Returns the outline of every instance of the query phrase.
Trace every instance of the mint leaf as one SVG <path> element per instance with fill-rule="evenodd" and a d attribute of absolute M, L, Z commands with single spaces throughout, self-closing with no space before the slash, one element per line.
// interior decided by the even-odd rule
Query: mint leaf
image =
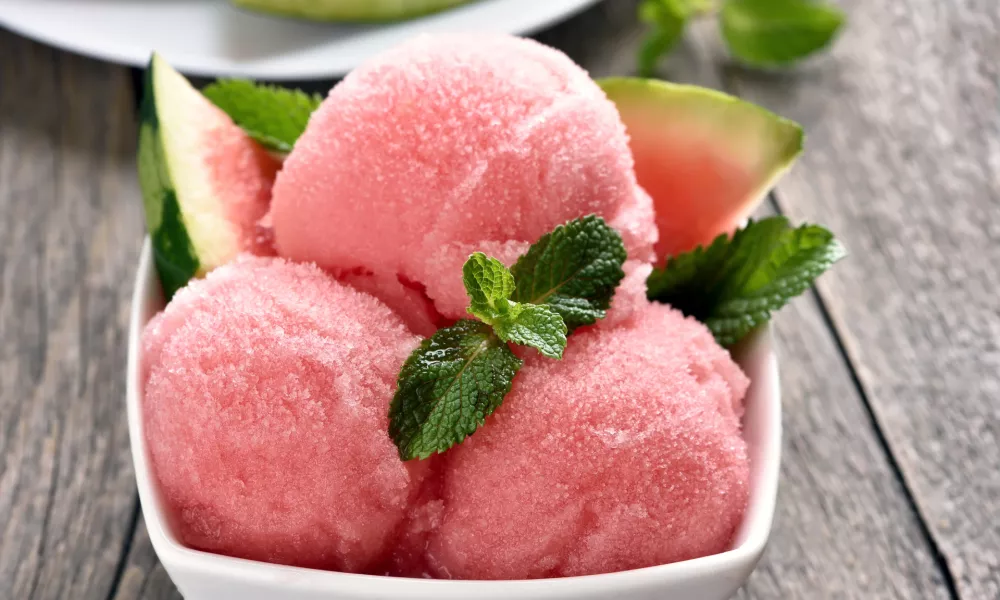
<path fill-rule="evenodd" d="M 404 461 L 416 458 L 426 458 L 435 453 L 443 452 L 472 434 L 499 405 L 510 390 L 514 377 L 522 364 L 506 344 L 495 335 L 489 325 L 474 320 L 463 320 L 450 327 L 440 330 L 420 344 L 403 365 L 398 378 L 397 389 L 389 409 L 389 433 Z"/>
<path fill-rule="evenodd" d="M 626 252 L 620 235 L 599 217 L 590 215 L 559 226 L 533 244 L 525 255 L 521 256 L 511 270 L 514 276 L 515 288 L 512 299 L 520 303 L 545 304 L 561 316 L 570 331 L 580 326 L 591 324 L 604 317 L 617 287 L 624 275 L 622 267 L 626 258 Z"/>
<path fill-rule="evenodd" d="M 827 46 L 834 38 L 844 22 L 844 13 L 834 6 L 823 2 L 808 0 L 725 0 L 720 15 L 720 27 L 722 36 L 734 57 L 748 64 L 758 66 L 783 65 L 797 61 Z"/>
<path fill-rule="evenodd" d="M 647 295 L 652 300 L 667 303 L 706 324 L 721 345 L 732 346 L 755 328 L 769 320 L 772 313 L 806 290 L 817 277 L 846 255 L 844 248 L 827 229 L 816 225 L 806 225 L 792 229 L 785 217 L 772 217 L 756 222 L 752 221 L 729 238 L 723 233 L 706 248 L 700 247 L 690 252 L 669 258 L 664 268 L 654 270 L 647 281 Z"/>
<path fill-rule="evenodd" d="M 405 362 L 397 379 L 397 389 L 389 409 L 389 433 L 404 461 L 443 452 L 472 434 L 502 402 L 523 362 L 509 349 L 508 342 L 534 347 L 547 357 L 561 358 L 567 342 L 567 315 L 576 325 L 592 323 L 603 316 L 623 275 L 622 266 L 627 256 L 621 237 L 600 218 L 592 215 L 559 226 L 536 242 L 510 271 L 496 259 L 479 252 L 473 253 L 463 266 L 463 282 L 471 301 L 467 311 L 482 321 L 462 320 L 424 340 Z"/>
<path fill-rule="evenodd" d="M 499 261 L 476 251 L 463 265 L 463 281 L 471 301 L 467 311 L 492 327 L 500 339 L 537 348 L 542 354 L 550 358 L 561 358 L 566 342 L 567 328 L 560 315 L 546 307 L 509 301 L 515 289 L 514 278 L 510 271 Z"/>
<path fill-rule="evenodd" d="M 651 77 L 655 72 L 656 65 L 661 57 L 669 52 L 680 39 L 689 16 L 685 0 L 646 0 L 639 6 L 639 16 L 642 21 L 652 26 L 652 31 L 642 43 L 638 55 L 639 74 L 644 77 Z"/>
<path fill-rule="evenodd" d="M 751 221 L 746 228 L 738 230 L 730 241 L 726 234 L 718 235 L 706 249 L 700 246 L 689 252 L 669 257 L 664 268 L 654 270 L 647 280 L 647 295 L 649 299 L 668 303 L 686 314 L 704 322 L 712 315 L 716 306 L 733 293 L 733 288 L 738 288 L 750 277 L 744 272 L 761 265 L 761 254 L 767 255 L 774 241 L 790 228 L 788 222 L 784 217 L 773 217 L 756 222 Z"/>
<path fill-rule="evenodd" d="M 510 312 L 510 299 L 515 287 L 513 275 L 501 262 L 480 252 L 472 254 L 463 267 L 463 282 L 471 301 L 468 311 L 481 320 L 492 325 L 497 320 Z"/>
<path fill-rule="evenodd" d="M 322 101 L 322 96 L 276 86 L 259 85 L 249 81 L 233 79 L 219 81 L 205 87 L 201 92 L 254 139 L 269 149 L 285 153 L 289 152 L 305 128 L 312 113 Z"/>
<path fill-rule="evenodd" d="M 536 348 L 547 358 L 561 359 L 567 343 L 567 327 L 561 316 L 548 306 L 541 305 L 513 303 L 513 309 L 509 315 L 494 325 L 494 330 L 501 339 Z"/>

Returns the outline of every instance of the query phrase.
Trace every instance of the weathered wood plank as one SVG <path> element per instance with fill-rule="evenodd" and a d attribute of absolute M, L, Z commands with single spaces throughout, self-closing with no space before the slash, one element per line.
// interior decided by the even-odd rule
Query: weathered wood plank
<path fill-rule="evenodd" d="M 819 290 L 902 473 L 963 598 L 1000 598 L 1000 382 L 1000 152 L 1000 10 L 993 0 L 918 1 L 891 7 L 863 0 L 844 1 L 852 21 L 833 53 L 787 77 L 762 77 L 732 68 L 730 79 L 739 92 L 804 123 L 809 134 L 809 153 L 777 190 L 778 203 L 792 216 L 828 223 L 844 241 L 853 255 L 819 283 Z"/>
<path fill-rule="evenodd" d="M 948 598 L 950 592 L 925 534 L 925 530 L 891 464 L 867 408 L 814 294 L 798 299 L 781 312 L 776 322 L 776 337 L 781 358 L 785 436 L 778 512 L 768 552 L 740 595 L 745 598 Z M 564 48 L 596 77 L 632 72 L 643 29 L 635 20 L 635 2 L 609 2 L 541 36 L 543 41 Z M 724 63 L 711 22 L 695 26 L 679 48 L 663 63 L 664 78 L 722 88 L 721 67 Z M 807 155 L 820 143 L 810 137 Z M 808 167 L 800 166 L 794 171 L 800 173 Z"/>
<path fill-rule="evenodd" d="M 125 335 L 130 284 L 140 242 L 141 221 L 134 174 L 134 106 L 126 71 L 49 49 L 0 30 L 0 391 L 0 597 L 22 599 L 102 598 L 113 585 L 131 514 L 134 486 L 123 407 Z"/>
<path fill-rule="evenodd" d="M 915 599 L 950 598 L 949 589 L 935 561 L 918 516 L 914 513 L 874 431 L 873 424 L 830 333 L 814 295 L 808 295 L 787 306 L 776 321 L 776 334 L 781 364 L 785 430 L 778 510 L 769 551 L 743 591 L 745 598 L 911 598 Z"/>
<path fill-rule="evenodd" d="M 181 600 L 181 596 L 156 557 L 149 539 L 144 523 L 140 518 L 129 554 L 123 568 L 119 586 L 112 600 Z"/>

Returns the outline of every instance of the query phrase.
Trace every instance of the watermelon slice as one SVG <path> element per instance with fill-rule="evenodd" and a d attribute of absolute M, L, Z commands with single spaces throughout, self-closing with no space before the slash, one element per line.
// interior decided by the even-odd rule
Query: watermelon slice
<path fill-rule="evenodd" d="M 377 22 L 407 19 L 439 11 L 468 2 L 470 0 L 232 0 L 238 6 L 288 16 L 320 21 Z"/>
<path fill-rule="evenodd" d="M 272 184 L 281 164 L 253 140 L 224 113 L 192 87 L 190 83 L 161 58 L 154 54 L 146 73 L 144 98 L 140 111 L 138 168 L 147 224 L 164 293 L 168 299 L 192 278 L 201 276 L 243 251 L 265 254 L 272 253 L 265 236 L 259 231 L 258 222 L 268 211 Z"/>
<path fill-rule="evenodd" d="M 638 182 L 653 197 L 660 240 L 655 249 L 660 260 L 709 242 L 720 233 L 733 231 L 756 208 L 780 176 L 792 165 L 802 148 L 803 132 L 799 125 L 739 99 L 710 89 L 641 78 L 610 78 L 598 82 L 617 107 L 629 134 Z"/>

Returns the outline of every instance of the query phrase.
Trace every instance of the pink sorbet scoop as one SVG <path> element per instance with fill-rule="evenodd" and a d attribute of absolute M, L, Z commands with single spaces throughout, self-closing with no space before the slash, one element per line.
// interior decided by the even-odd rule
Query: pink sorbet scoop
<path fill-rule="evenodd" d="M 419 341 L 393 312 L 375 298 L 338 283 L 314 266 L 244 256 L 182 289 L 144 331 L 144 424 L 155 474 L 183 542 L 190 547 L 246 558 L 293 565 L 357 572 L 374 569 L 390 553 L 395 535 L 419 489 L 426 470 L 425 462 L 402 463 L 387 433 L 387 414 L 400 366 Z"/>
<path fill-rule="evenodd" d="M 517 579 L 596 574 L 663 564 L 713 554 L 728 548 L 748 501 L 749 462 L 739 423 L 748 379 L 703 325 L 664 305 L 647 304 L 617 328 L 588 328 L 573 335 L 562 361 L 529 357 L 503 404 L 481 429 L 447 454 L 436 530 L 429 536 L 427 566 L 437 577 L 468 579 Z"/>
<path fill-rule="evenodd" d="M 461 281 L 461 265 L 473 251 L 486 251 L 509 264 L 535 240 L 558 224 L 591 213 L 604 217 L 622 233 L 632 258 L 650 260 L 656 235 L 651 199 L 637 186 L 626 133 L 615 107 L 586 73 L 561 52 L 529 40 L 503 35 L 421 36 L 369 60 L 333 88 L 288 157 L 273 190 L 272 215 L 277 249 L 282 256 L 334 270 L 357 269 L 388 276 L 397 275 L 423 286 L 439 312 L 448 318 L 464 317 L 467 300 Z"/>

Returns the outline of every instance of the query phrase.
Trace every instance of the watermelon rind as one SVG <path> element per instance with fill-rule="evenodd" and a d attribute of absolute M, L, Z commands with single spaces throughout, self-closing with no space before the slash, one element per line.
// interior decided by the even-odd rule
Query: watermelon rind
<path fill-rule="evenodd" d="M 155 262 L 166 298 L 170 298 L 192 278 L 199 277 L 234 257 L 241 250 L 238 235 L 226 217 L 223 203 L 215 194 L 211 171 L 203 160 L 206 137 L 218 119 L 224 124 L 227 117 L 212 105 L 181 75 L 159 56 L 154 54 L 145 73 L 145 89 L 140 111 L 137 165 L 139 182 L 142 193 L 147 227 L 152 244 Z"/>
<path fill-rule="evenodd" d="M 385 22 L 409 19 L 434 13 L 469 2 L 469 0 L 232 0 L 235 5 L 254 10 L 285 16 L 317 21 L 346 22 Z"/>
<path fill-rule="evenodd" d="M 802 151 L 804 136 L 802 128 L 795 122 L 781 117 L 757 105 L 718 91 L 702 87 L 634 77 L 615 77 L 597 81 L 608 97 L 615 104 L 633 142 L 633 153 L 646 152 L 647 156 L 636 156 L 636 160 L 661 162 L 663 176 L 686 177 L 684 172 L 674 173 L 670 153 L 664 150 L 661 156 L 656 154 L 661 139 L 663 148 L 672 147 L 676 151 L 679 140 L 695 151 L 707 148 L 747 174 L 748 184 L 744 194 L 725 207 L 724 222 L 735 224 L 749 216 L 781 177 L 791 168 Z M 697 206 L 671 206 L 672 198 L 657 198 L 654 190 L 647 186 L 646 191 L 653 195 L 658 212 L 664 207 L 675 208 L 682 214 L 696 212 Z M 703 206 L 712 206 L 711 198 L 704 198 Z M 641 137 L 643 147 L 639 150 L 634 142 Z M 711 232 L 709 239 L 722 231 Z M 639 184 L 645 186 L 640 175 Z"/>

